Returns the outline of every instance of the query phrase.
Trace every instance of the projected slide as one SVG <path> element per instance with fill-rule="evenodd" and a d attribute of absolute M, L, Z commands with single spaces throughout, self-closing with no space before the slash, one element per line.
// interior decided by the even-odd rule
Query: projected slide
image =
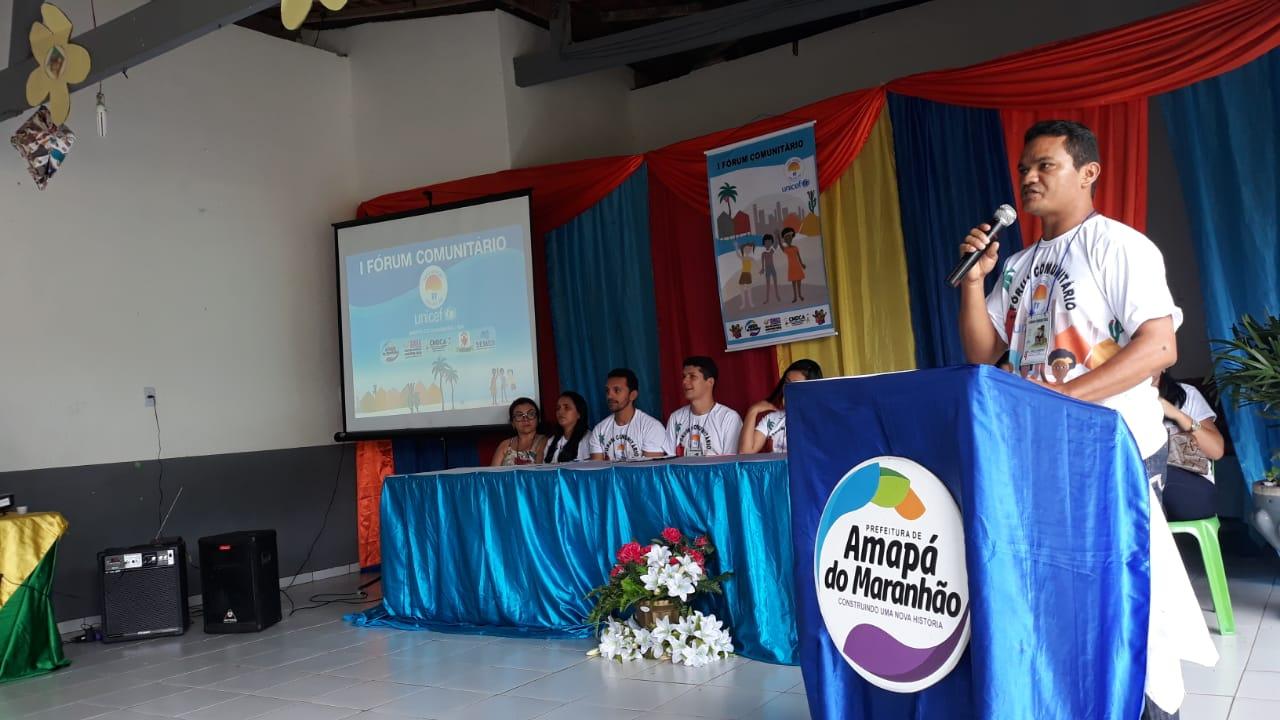
<path fill-rule="evenodd" d="M 527 196 L 339 229 L 340 301 L 343 312 L 345 401 L 348 432 L 506 424 L 508 403 L 519 396 L 537 397 L 537 377 Z"/>

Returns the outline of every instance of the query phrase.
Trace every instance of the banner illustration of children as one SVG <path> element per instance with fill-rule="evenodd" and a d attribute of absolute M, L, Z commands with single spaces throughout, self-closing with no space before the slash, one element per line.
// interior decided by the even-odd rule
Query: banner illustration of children
<path fill-rule="evenodd" d="M 728 351 L 834 335 L 820 221 L 813 123 L 806 124 L 707 151 L 708 185 L 723 331 Z M 780 292 L 780 277 L 784 271 L 791 291 L 790 297 Z"/>

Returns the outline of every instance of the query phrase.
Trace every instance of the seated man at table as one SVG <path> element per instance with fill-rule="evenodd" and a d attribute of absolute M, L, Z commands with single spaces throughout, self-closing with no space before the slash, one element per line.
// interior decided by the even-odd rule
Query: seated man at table
<path fill-rule="evenodd" d="M 608 373 L 606 385 L 606 400 L 611 414 L 593 428 L 589 438 L 590 459 L 616 462 L 671 455 L 670 439 L 659 421 L 635 407 L 634 403 L 638 395 L 639 382 L 634 372 L 627 368 L 617 368 Z"/>
<path fill-rule="evenodd" d="M 689 404 L 673 412 L 667 421 L 667 431 L 677 456 L 716 456 L 736 453 L 742 428 L 742 419 L 735 411 L 715 401 L 714 390 L 718 376 L 718 369 L 711 357 L 693 356 L 683 362 L 682 389 Z"/>

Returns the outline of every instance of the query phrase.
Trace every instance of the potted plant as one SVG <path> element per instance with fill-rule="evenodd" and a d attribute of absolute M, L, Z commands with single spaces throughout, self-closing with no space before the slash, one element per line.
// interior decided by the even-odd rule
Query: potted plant
<path fill-rule="evenodd" d="M 1238 323 L 1232 326 L 1232 338 L 1213 341 L 1213 358 L 1217 368 L 1217 382 L 1237 408 L 1253 406 L 1264 420 L 1280 420 L 1280 319 L 1269 313 L 1261 322 L 1246 313 Z M 1253 483 L 1253 497 L 1256 510 L 1253 519 L 1257 530 L 1280 552 L 1280 486 L 1277 482 L 1280 472 L 1277 463 L 1280 453 L 1272 453 L 1270 466 L 1262 479 Z"/>

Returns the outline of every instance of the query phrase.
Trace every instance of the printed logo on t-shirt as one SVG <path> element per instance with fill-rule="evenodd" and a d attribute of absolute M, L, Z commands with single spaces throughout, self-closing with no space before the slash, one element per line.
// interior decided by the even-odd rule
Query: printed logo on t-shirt
<path fill-rule="evenodd" d="M 682 429 L 682 423 L 677 421 L 674 427 L 676 438 L 676 455 L 694 457 L 719 454 L 716 448 L 710 447 L 708 431 L 700 423 L 694 423 Z"/>
<path fill-rule="evenodd" d="M 624 432 L 608 437 L 603 433 L 597 433 L 597 440 L 600 447 L 605 448 L 608 456 L 614 460 L 630 458 L 639 458 L 642 454 L 639 444 L 628 434 Z"/>

